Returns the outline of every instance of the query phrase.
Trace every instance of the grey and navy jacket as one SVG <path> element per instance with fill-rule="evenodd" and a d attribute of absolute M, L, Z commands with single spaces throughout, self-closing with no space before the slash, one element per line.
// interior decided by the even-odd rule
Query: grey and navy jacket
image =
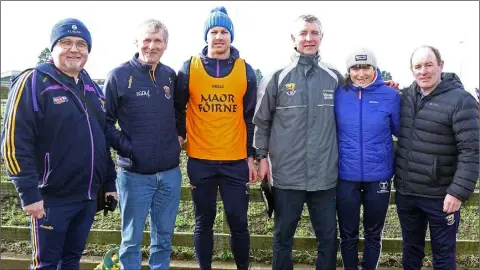
<path fill-rule="evenodd" d="M 250 158 L 255 156 L 255 150 L 252 145 L 254 127 L 252 120 L 254 114 L 257 94 L 257 82 L 256 75 L 252 67 L 247 62 L 246 67 L 247 88 L 243 98 L 244 118 L 247 129 L 247 140 L 246 144 L 247 150 L 247 154 Z M 234 47 L 230 45 L 230 57 L 227 59 L 215 59 L 207 56 L 208 48 L 205 46 L 200 54 L 202 60 L 203 66 L 208 74 L 213 77 L 226 77 L 232 70 L 236 59 L 240 57 L 239 51 Z M 178 73 L 178 77 L 176 87 L 181 98 L 178 98 L 175 102 L 179 102 L 178 107 L 184 108 L 182 113 L 183 121 L 183 133 L 186 129 L 185 124 L 185 108 L 189 99 L 189 81 L 190 59 L 185 61 Z"/>
<path fill-rule="evenodd" d="M 458 77 L 452 73 L 442 73 L 442 82 L 428 95 L 422 97 L 419 86 L 415 83 L 403 91 L 398 144 L 396 155 L 396 166 L 394 182 L 396 190 L 402 194 L 437 199 L 443 199 L 447 193 L 463 201 L 467 200 L 474 190 L 478 178 L 479 168 L 479 119 L 476 100 L 465 90 Z"/>
<path fill-rule="evenodd" d="M 6 165 L 8 175 L 15 185 L 23 206 L 43 200 L 46 208 L 86 200 L 96 200 L 98 190 L 102 185 L 107 192 L 115 191 L 116 172 L 105 136 L 105 117 L 104 98 L 101 91 L 84 70 L 80 74 L 77 82 L 56 68 L 53 63 L 45 63 L 23 72 L 13 80 L 9 93 L 2 130 L 2 156 Z"/>
<path fill-rule="evenodd" d="M 142 174 L 153 174 L 174 168 L 179 165 L 179 156 L 181 150 L 178 139 L 179 135 L 185 138 L 184 119 L 178 117 L 178 110 L 174 108 L 174 101 L 177 97 L 175 89 L 176 74 L 169 66 L 160 63 L 155 66 L 139 63 L 138 52 L 131 60 L 122 64 L 109 73 L 104 86 L 107 111 L 106 115 L 107 127 L 107 136 L 112 147 L 119 154 L 118 166 L 130 171 Z M 117 120 L 121 130 L 116 129 Z"/>
<path fill-rule="evenodd" d="M 254 143 L 258 155 L 268 155 L 271 163 L 271 173 L 273 180 L 273 186 L 283 189 L 314 191 L 331 189 L 336 186 L 338 174 L 338 153 L 334 104 L 335 91 L 342 76 L 335 70 L 328 67 L 320 61 L 320 55 L 310 56 L 300 54 L 296 52 L 292 58 L 292 62 L 286 67 L 275 72 L 270 76 L 264 78 L 260 84 L 254 121 L 255 126 Z"/>

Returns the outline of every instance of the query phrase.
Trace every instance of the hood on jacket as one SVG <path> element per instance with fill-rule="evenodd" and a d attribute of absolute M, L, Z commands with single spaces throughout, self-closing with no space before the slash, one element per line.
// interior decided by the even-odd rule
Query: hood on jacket
<path fill-rule="evenodd" d="M 454 89 L 460 89 L 465 90 L 463 85 L 459 77 L 454 73 L 446 72 L 442 72 L 441 75 L 441 81 L 438 85 L 430 94 L 434 95 L 440 94 Z M 408 88 L 412 91 L 416 91 L 419 87 L 416 81 L 412 81 L 414 82 Z"/>

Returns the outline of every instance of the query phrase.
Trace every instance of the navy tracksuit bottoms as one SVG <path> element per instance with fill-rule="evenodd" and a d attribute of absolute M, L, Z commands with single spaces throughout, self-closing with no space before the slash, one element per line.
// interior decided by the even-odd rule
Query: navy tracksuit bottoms
<path fill-rule="evenodd" d="M 340 235 L 341 240 L 340 245 L 341 253 L 344 269 L 348 270 L 353 269 L 358 270 L 358 249 L 357 245 L 359 240 L 360 207 L 363 205 L 363 215 L 364 241 L 363 256 L 361 265 L 362 269 L 373 270 L 377 268 L 381 252 L 381 239 L 390 198 L 391 180 L 368 182 L 354 182 L 342 180 L 338 180 L 337 187 L 337 211 Z"/>
<path fill-rule="evenodd" d="M 444 199 L 434 199 L 405 195 L 396 192 L 395 197 L 399 219 L 402 231 L 403 245 L 403 255 L 402 262 L 404 270 L 420 270 L 423 264 L 424 253 L 427 224 L 429 225 L 433 260 L 433 268 L 436 270 L 452 270 L 456 269 L 456 233 L 457 235 L 460 219 L 460 211 L 448 214 L 443 211 L 443 203 Z"/>
<path fill-rule="evenodd" d="M 248 185 L 249 179 L 249 171 L 247 161 L 245 160 L 230 162 L 217 162 L 188 158 L 187 171 L 190 180 L 192 197 L 196 222 L 194 230 L 194 244 L 196 256 L 201 270 L 207 270 L 211 269 L 214 242 L 213 239 L 213 226 L 216 215 L 217 189 L 220 193 L 222 199 L 227 219 L 231 234 L 230 242 L 233 255 L 238 269 L 248 269 L 249 263 L 250 237 L 248 226 L 248 215 L 249 189 Z"/>
<path fill-rule="evenodd" d="M 327 190 L 309 191 L 302 190 L 282 189 L 273 187 L 274 207 L 275 205 L 274 215 L 273 256 L 272 270 L 293 270 L 292 253 L 295 232 L 306 202 L 310 219 L 317 241 L 317 256 L 314 270 L 336 270 L 336 256 L 338 248 L 336 244 L 336 203 L 335 198 L 337 189 L 333 188 Z"/>
<path fill-rule="evenodd" d="M 40 219 L 34 218 L 31 219 L 31 229 L 32 259 L 30 269 L 35 270 L 39 269 L 44 270 L 56 269 L 60 270 L 76 270 L 80 269 L 79 262 L 85 247 L 87 238 L 89 234 L 96 212 L 96 200 L 88 201 L 77 202 L 59 206 L 45 208 L 46 216 Z"/>

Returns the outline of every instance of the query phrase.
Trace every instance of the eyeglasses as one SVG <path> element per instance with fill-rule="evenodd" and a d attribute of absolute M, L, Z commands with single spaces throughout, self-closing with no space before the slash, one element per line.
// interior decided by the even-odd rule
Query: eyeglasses
<path fill-rule="evenodd" d="M 69 39 L 65 39 L 58 41 L 59 45 L 64 49 L 68 50 L 72 48 L 74 43 L 76 46 L 76 47 L 79 51 L 83 51 L 87 49 L 88 48 L 88 44 L 85 41 L 81 40 L 73 41 Z"/>

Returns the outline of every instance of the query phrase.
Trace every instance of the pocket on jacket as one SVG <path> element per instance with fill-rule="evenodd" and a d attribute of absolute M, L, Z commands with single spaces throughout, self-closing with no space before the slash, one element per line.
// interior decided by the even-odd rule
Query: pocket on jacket
<path fill-rule="evenodd" d="M 431 186 L 435 186 L 438 185 L 437 173 L 437 169 L 438 157 L 434 155 L 433 164 L 431 168 Z"/>

